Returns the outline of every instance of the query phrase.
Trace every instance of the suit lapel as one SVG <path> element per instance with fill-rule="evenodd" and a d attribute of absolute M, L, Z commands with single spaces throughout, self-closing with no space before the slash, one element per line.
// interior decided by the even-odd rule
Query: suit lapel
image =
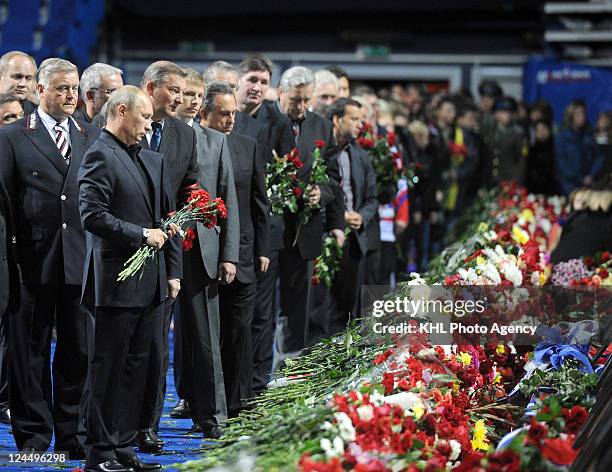
<path fill-rule="evenodd" d="M 66 177 L 69 169 L 51 136 L 39 117 L 38 113 L 33 113 L 25 119 L 26 126 L 24 133 L 32 143 L 40 152 L 58 171 L 62 176 Z"/>
<path fill-rule="evenodd" d="M 87 148 L 87 134 L 84 129 L 73 120 L 69 119 L 70 136 L 71 146 L 71 154 L 70 165 L 68 171 L 68 175 L 66 179 L 66 183 L 77 182 L 76 175 L 80 166 L 83 157 Z"/>
<path fill-rule="evenodd" d="M 152 216 L 155 216 L 151 206 L 150 198 L 147 183 L 143 181 L 142 177 L 139 171 L 136 167 L 136 165 L 126 151 L 119 147 L 116 143 L 112 143 L 112 147 L 114 148 L 115 154 L 122 163 L 127 169 L 129 173 L 136 182 L 145 200 L 147 206 Z"/>
<path fill-rule="evenodd" d="M 353 195 L 353 202 L 354 210 L 357 211 L 361 203 L 361 199 L 360 195 L 361 189 L 360 183 L 362 182 L 362 168 L 358 152 L 354 151 L 353 144 L 349 148 L 349 159 L 351 171 L 351 180 Z"/>

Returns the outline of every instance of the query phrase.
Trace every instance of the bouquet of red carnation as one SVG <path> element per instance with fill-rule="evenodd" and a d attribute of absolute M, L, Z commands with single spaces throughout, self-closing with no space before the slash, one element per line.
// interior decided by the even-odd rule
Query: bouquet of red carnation
<path fill-rule="evenodd" d="M 357 139 L 358 145 L 369 153 L 376 176 L 377 186 L 377 192 L 379 196 L 387 196 L 387 198 L 382 197 L 381 203 L 392 198 L 397 190 L 397 182 L 401 178 L 402 174 L 406 174 L 408 184 L 411 188 L 418 181 L 415 177 L 414 169 L 405 169 L 403 163 L 401 154 L 397 146 L 397 138 L 394 132 L 389 132 L 386 137 L 381 135 L 375 136 L 372 127 L 367 123 L 362 126 L 359 132 Z"/>
<path fill-rule="evenodd" d="M 299 236 L 301 227 L 307 225 L 315 210 L 320 208 L 320 204 L 311 204 L 306 200 L 309 194 L 315 186 L 327 183 L 329 180 L 326 163 L 321 151 L 326 145 L 325 141 L 318 139 L 315 143 L 315 149 L 312 154 L 313 161 L 310 176 L 309 183 L 300 182 L 298 188 L 301 190 L 298 196 L 302 196 L 306 201 L 304 206 L 298 216 L 299 220 L 295 238 L 293 244 L 295 247 Z"/>
<path fill-rule="evenodd" d="M 205 190 L 201 189 L 197 189 L 190 193 L 190 194 L 184 207 L 178 211 L 173 213 L 167 220 L 162 221 L 161 228 L 164 232 L 168 228 L 169 224 L 173 223 L 180 227 L 189 222 L 201 222 L 206 228 L 211 228 L 216 225 L 218 217 L 224 219 L 227 217 L 227 210 L 223 201 L 221 198 L 210 199 L 210 194 Z M 149 259 L 153 257 L 158 250 L 150 246 L 141 246 L 124 264 L 125 269 L 118 275 L 117 281 L 121 282 L 126 280 L 139 272 Z M 182 243 L 183 249 L 187 250 L 191 249 L 195 235 L 193 228 L 188 228 L 186 232 L 182 234 L 184 239 Z"/>
<path fill-rule="evenodd" d="M 303 194 L 303 189 L 298 186 L 297 172 L 303 165 L 300 159 L 297 148 L 293 148 L 291 152 L 281 157 L 274 156 L 272 162 L 267 165 L 265 181 L 272 214 L 280 217 L 287 210 L 294 214 L 297 210 L 298 204 L 298 198 Z"/>
<path fill-rule="evenodd" d="M 336 239 L 333 235 L 327 235 L 324 240 L 321 256 L 315 257 L 313 274 L 311 278 L 312 285 L 317 285 L 322 282 L 327 288 L 331 288 L 334 279 L 336 274 L 339 270 L 343 252 L 343 246 L 339 245 Z M 350 232 L 350 228 L 346 228 L 344 232 L 347 237 Z"/>

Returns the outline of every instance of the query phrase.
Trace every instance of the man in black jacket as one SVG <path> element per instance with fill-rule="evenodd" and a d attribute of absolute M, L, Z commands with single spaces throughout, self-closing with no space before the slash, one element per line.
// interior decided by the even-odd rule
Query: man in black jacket
<path fill-rule="evenodd" d="M 230 284 L 220 286 L 221 336 L 221 351 L 228 412 L 228 417 L 235 417 L 246 405 L 245 400 L 251 396 L 253 357 L 252 359 L 251 325 L 255 305 L 256 281 L 256 273 L 267 272 L 269 261 L 267 254 L 267 245 L 269 226 L 269 207 L 266 191 L 263 171 L 260 166 L 256 140 L 232 132 L 237 105 L 235 97 L 230 86 L 224 82 L 213 82 L 208 84 L 203 109 L 202 122 L 205 126 L 226 134 L 231 157 L 237 198 L 240 228 L 239 262 L 235 280 Z"/>
<path fill-rule="evenodd" d="M 296 146 L 290 122 L 286 116 L 279 111 L 276 103 L 264 101 L 264 97 L 270 85 L 272 71 L 269 62 L 260 57 L 247 57 L 240 63 L 237 98 L 239 110 L 265 126 L 266 138 L 266 150 L 262 153 L 264 166 L 272 160 L 273 151 L 279 156 L 287 154 Z M 271 347 L 273 342 L 275 309 L 275 288 L 279 270 L 279 255 L 283 245 L 283 217 L 271 216 L 269 241 L 268 245 L 270 262 L 268 271 L 257 273 L 258 281 L 256 297 L 256 304 L 252 326 L 254 359 L 254 380 L 253 389 L 256 394 L 266 387 L 272 367 Z M 236 124 L 236 132 L 245 133 L 242 121 L 249 121 L 239 118 Z"/>
<path fill-rule="evenodd" d="M 313 260 L 321 254 L 323 233 L 329 231 L 333 233 L 341 245 L 344 240 L 344 227 L 343 202 L 338 198 L 339 192 L 334 192 L 334 186 L 338 187 L 339 176 L 336 160 L 326 160 L 328 182 L 323 184 L 312 184 L 310 193 L 300 203 L 298 213 L 308 205 L 315 208 L 308 223 L 300 228 L 298 214 L 286 213 L 285 218 L 284 245 L 280 255 L 281 289 L 281 315 L 287 317 L 282 346 L 284 352 L 296 352 L 307 346 L 311 339 L 309 332 L 309 311 L 311 299 L 311 279 L 314 267 Z M 325 155 L 325 149 L 333 144 L 332 123 L 319 115 L 307 111 L 314 90 L 315 82 L 314 73 L 305 67 L 293 67 L 284 72 L 280 82 L 278 107 L 290 118 L 297 148 L 304 166 L 298 170 L 298 180 L 309 184 L 314 163 L 313 154 L 319 144 L 320 151 Z M 321 209 L 325 209 L 326 217 L 325 228 Z"/>
<path fill-rule="evenodd" d="M 339 147 L 337 155 L 341 178 L 340 186 L 345 200 L 345 221 L 351 231 L 345 244 L 339 272 L 336 275 L 332 291 L 336 306 L 335 314 L 330 325 L 330 335 L 343 328 L 351 315 L 356 315 L 359 297 L 359 291 L 362 281 L 360 277 L 362 272 L 361 268 L 368 248 L 367 235 L 367 226 L 373 222 L 374 215 L 378 208 L 376 193 L 376 178 L 371 162 L 367 153 L 352 143 L 358 132 L 361 122 L 360 104 L 352 99 L 341 98 L 331 105 L 328 115 L 334 126 L 334 137 Z"/>
<path fill-rule="evenodd" d="M 79 435 L 79 417 L 83 412 L 80 402 L 87 372 L 87 324 L 91 321 L 89 312 L 80 304 L 80 288 L 82 279 L 85 249 L 85 238 L 78 212 L 77 172 L 83 156 L 100 131 L 96 128 L 71 118 L 77 103 L 79 82 L 77 67 L 64 59 L 50 58 L 42 63 L 37 75 L 37 87 L 41 104 L 35 112 L 0 130 L 0 178 L 8 193 L 17 234 L 16 254 L 22 276 L 20 307 L 10 314 L 9 356 L 10 362 L 9 394 L 14 438 L 19 450 L 32 449 L 43 451 L 48 448 L 55 430 L 55 450 L 68 451 L 75 458 L 82 456 L 82 439 Z M 53 363 L 53 383 L 49 371 L 51 340 L 54 318 L 57 331 L 57 342 Z"/>
<path fill-rule="evenodd" d="M 161 331 L 166 299 L 175 299 L 179 293 L 182 274 L 180 242 L 173 238 L 180 228 L 171 224 L 166 233 L 160 227 L 161 221 L 175 210 L 173 194 L 169 190 L 169 166 L 162 155 L 142 149 L 138 144 L 150 127 L 152 108 L 147 96 L 138 88 L 126 85 L 115 92 L 109 98 L 107 127 L 85 156 L 79 172 L 80 199 L 80 215 L 87 234 L 87 256 L 83 278 L 83 302 L 95 309 L 95 336 L 92 362 L 90 368 L 91 388 L 87 404 L 87 448 L 86 471 L 101 471 L 161 470 L 160 464 L 147 464 L 140 461 L 132 448 L 132 443 L 137 437 L 150 352 L 156 337 L 155 333 Z M 152 259 L 147 261 L 139 273 L 122 282 L 116 281 L 125 261 L 144 245 L 157 249 Z"/>
<path fill-rule="evenodd" d="M 170 187 L 178 208 L 182 207 L 191 191 L 197 186 L 198 168 L 195 131 L 190 126 L 175 116 L 177 108 L 182 102 L 182 93 L 186 88 L 186 73 L 174 63 L 166 61 L 158 61 L 151 64 L 145 71 L 141 80 L 141 88 L 148 96 L 152 104 L 153 112 L 151 128 L 141 142 L 142 147 L 163 154 L 170 170 Z M 140 451 L 147 452 L 159 451 L 163 446 L 163 442 L 157 434 L 165 397 L 166 385 L 166 377 L 169 361 L 169 332 L 175 300 L 168 300 L 164 318 L 164 327 L 161 338 L 155 340 L 151 350 L 151 358 L 149 364 L 149 372 L 143 401 L 144 405 L 139 437 Z M 175 346 L 181 343 L 181 337 L 174 340 Z"/>

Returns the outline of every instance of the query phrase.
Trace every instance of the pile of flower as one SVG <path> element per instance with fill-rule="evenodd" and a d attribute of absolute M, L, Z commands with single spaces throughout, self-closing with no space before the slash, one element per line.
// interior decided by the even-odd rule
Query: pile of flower
<path fill-rule="evenodd" d="M 254 401 L 254 408 L 230 423 L 220 447 L 207 451 L 202 461 L 182 465 L 182 469 L 203 470 L 235 462 L 245 451 L 255 457 L 254 470 L 273 470 L 386 472 L 491 471 L 505 472 L 538 470 L 565 471 L 579 452 L 571 447 L 594 402 L 602 362 L 607 358 L 606 346 L 592 346 L 597 324 L 564 323 L 539 334 L 543 340 L 536 345 L 523 346 L 494 342 L 433 346 L 426 335 L 372 334 L 370 317 L 340 335 L 320 343 L 301 357 L 287 360 L 277 388 L 269 389 Z M 520 187 L 508 185 L 496 190 L 475 206 L 471 221 L 465 221 L 465 233 L 442 253 L 423 277 L 417 274 L 400 291 L 422 289 L 416 285 L 439 284 L 444 291 L 471 284 L 516 287 L 523 293 L 551 285 L 559 276 L 565 286 L 608 281 L 609 254 L 603 253 L 590 260 L 582 260 L 580 271 L 573 262 L 570 275 L 559 272 L 549 263 L 548 235 L 566 213 L 562 199 L 530 196 Z"/>
<path fill-rule="evenodd" d="M 610 275 L 610 267 L 612 259 L 609 251 L 603 251 L 598 253 L 593 257 L 588 256 L 581 259 L 573 259 L 566 262 L 562 262 L 555 265 L 551 280 L 552 285 L 567 286 L 593 286 L 595 287 L 612 285 L 612 278 Z"/>

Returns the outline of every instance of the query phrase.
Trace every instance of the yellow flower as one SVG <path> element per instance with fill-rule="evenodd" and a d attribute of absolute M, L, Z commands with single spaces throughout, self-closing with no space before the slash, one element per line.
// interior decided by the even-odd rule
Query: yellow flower
<path fill-rule="evenodd" d="M 528 209 L 523 210 L 520 215 L 525 221 L 529 223 L 533 221 L 534 221 L 534 214 L 531 209 L 527 208 Z"/>
<path fill-rule="evenodd" d="M 462 363 L 465 366 L 471 365 L 472 357 L 469 353 L 463 352 L 462 351 L 458 357 L 458 358 Z"/>
<path fill-rule="evenodd" d="M 502 344 L 498 344 L 498 346 L 496 348 L 496 353 L 501 355 L 505 353 L 505 346 Z"/>
<path fill-rule="evenodd" d="M 487 260 L 485 257 L 481 256 L 477 256 L 476 261 L 477 265 L 481 265 L 481 266 L 486 264 Z"/>
<path fill-rule="evenodd" d="M 473 437 L 471 441 L 472 448 L 475 450 L 487 451 L 489 448 L 489 441 L 487 438 L 487 431 L 484 420 L 480 420 L 476 421 L 473 431 Z"/>
<path fill-rule="evenodd" d="M 497 371 L 495 377 L 493 381 L 494 384 L 498 384 L 501 383 L 501 373 Z"/>
<path fill-rule="evenodd" d="M 512 236 L 513 240 L 521 245 L 522 245 L 526 244 L 529 240 L 529 234 L 519 226 L 518 225 L 514 225 L 512 229 Z"/>
<path fill-rule="evenodd" d="M 412 412 L 415 419 L 418 420 L 422 417 L 425 411 L 423 407 L 419 405 L 414 405 L 412 408 Z"/>
<path fill-rule="evenodd" d="M 478 227 L 477 230 L 478 232 L 483 233 L 489 230 L 489 226 L 487 223 L 483 222 L 481 222 Z"/>

